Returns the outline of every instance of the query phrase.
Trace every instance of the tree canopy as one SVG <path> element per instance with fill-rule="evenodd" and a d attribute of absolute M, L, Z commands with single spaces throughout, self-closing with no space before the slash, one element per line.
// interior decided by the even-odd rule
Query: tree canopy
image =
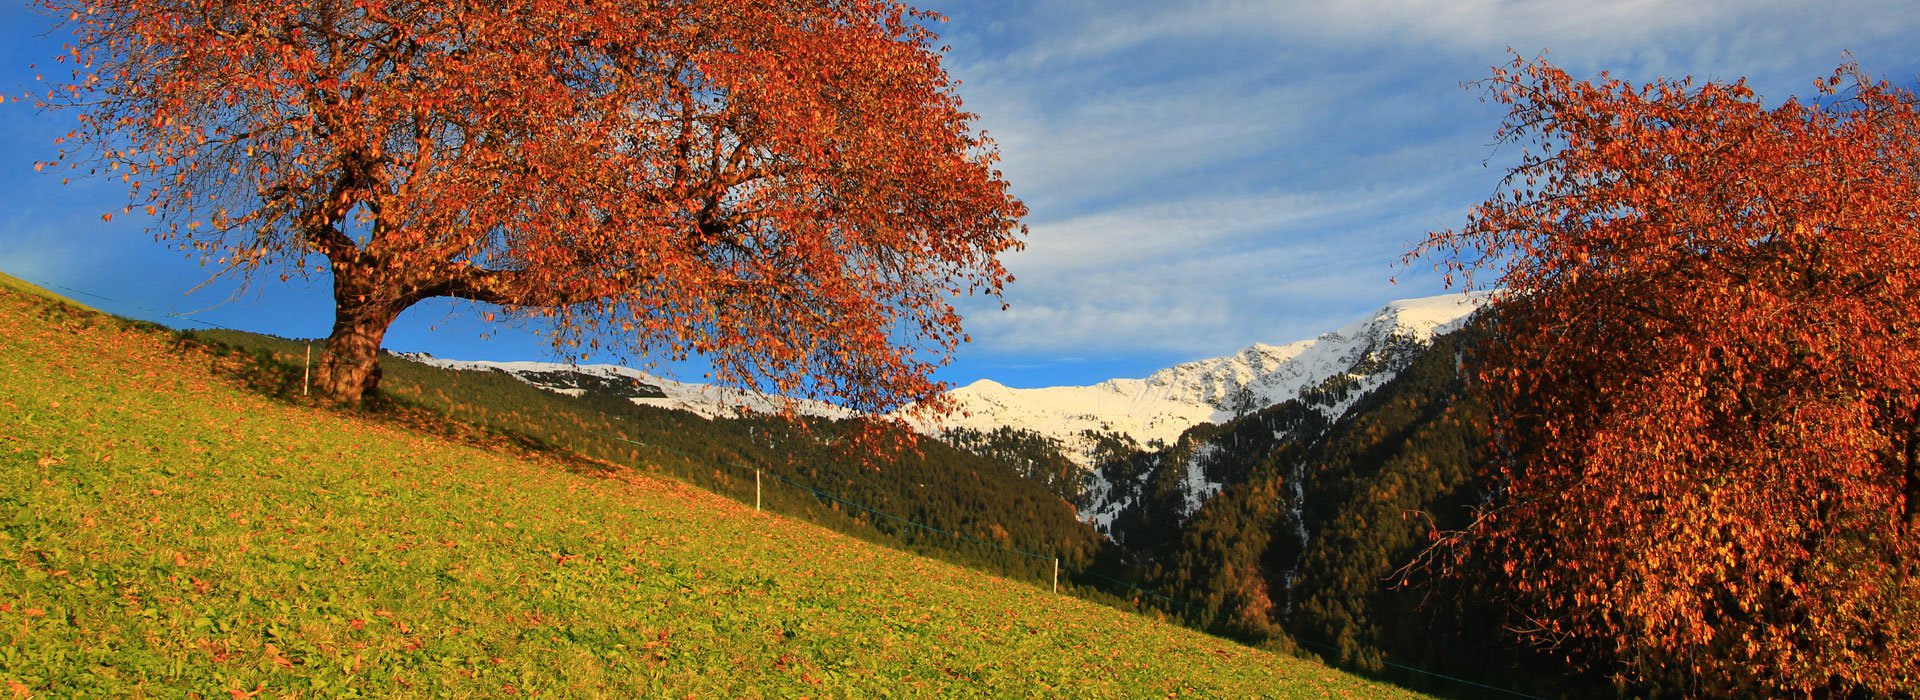
<path fill-rule="evenodd" d="M 1477 357 L 1475 386 L 1493 409 L 1495 453 L 1486 474 L 1494 493 L 1474 524 L 1443 539 L 1441 547 L 1498 561 L 1504 594 L 1521 613 L 1527 638 L 1637 681 L 1688 694 L 1894 693 L 1920 683 L 1920 398 L 1920 199 L 1920 119 L 1913 94 L 1845 66 L 1820 82 L 1816 97 L 1769 106 L 1743 82 L 1577 80 L 1543 60 L 1515 60 L 1484 83 L 1492 100 L 1510 107 L 1500 139 L 1527 149 L 1499 192 L 1472 212 L 1463 227 L 1433 233 L 1420 250 L 1473 286 L 1505 288 L 1492 308 L 1493 341 Z"/>
<path fill-rule="evenodd" d="M 995 146 L 970 126 L 927 24 L 940 18 L 888 0 L 613 0 L 443 3 L 394 0 L 205 3 L 174 0 L 36 0 L 73 32 L 64 75 L 45 92 L 41 105 L 78 113 L 58 159 L 43 164 L 117 173 L 130 187 L 131 205 L 154 216 L 156 234 L 239 276 L 331 274 L 337 317 L 318 380 L 335 399 L 354 401 L 379 381 L 374 357 L 386 328 L 404 309 L 427 298 L 452 297 L 491 305 L 487 314 L 548 324 L 563 354 L 610 352 L 673 359 L 704 354 L 723 381 L 880 411 L 940 395 L 929 374 L 965 338 L 952 300 L 971 293 L 996 294 L 1010 278 L 997 256 L 1018 247 L 1025 210 L 996 169 Z"/>

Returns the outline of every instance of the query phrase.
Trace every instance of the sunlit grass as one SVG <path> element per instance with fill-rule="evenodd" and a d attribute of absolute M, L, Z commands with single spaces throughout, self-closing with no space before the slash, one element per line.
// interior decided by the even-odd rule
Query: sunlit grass
<path fill-rule="evenodd" d="M 483 450 L 407 430 L 396 423 L 271 400 L 209 370 L 217 356 L 178 349 L 167 333 L 98 315 L 0 281 L 0 697 L 185 697 L 497 696 L 501 695 L 757 697 L 838 696 L 1388 696 L 1405 694 L 1303 660 L 1273 655 L 1037 588 L 868 544 L 667 481 L 630 472 L 594 476 L 544 455 Z"/>

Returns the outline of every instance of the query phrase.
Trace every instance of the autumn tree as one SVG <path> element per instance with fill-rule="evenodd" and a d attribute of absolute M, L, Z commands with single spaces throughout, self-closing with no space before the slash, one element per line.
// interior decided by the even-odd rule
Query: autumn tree
<path fill-rule="evenodd" d="M 1920 373 L 1920 121 L 1914 95 L 1845 67 L 1819 82 L 1816 97 L 1768 106 L 1743 82 L 1576 80 L 1543 60 L 1516 60 L 1485 82 L 1492 100 L 1510 107 L 1500 139 L 1526 149 L 1502 188 L 1455 229 L 1433 233 L 1420 249 L 1470 286 L 1505 288 L 1492 309 L 1493 342 L 1478 355 L 1476 386 L 1495 411 L 1491 495 L 1472 526 L 1442 538 L 1441 549 L 1491 560 L 1530 640 L 1615 669 L 1626 680 L 1664 692 L 1698 695 L 1785 695 L 1911 692 L 1920 685 Z"/>
<path fill-rule="evenodd" d="M 402 310 L 442 296 L 482 303 L 487 315 L 547 326 L 563 355 L 609 352 L 673 359 L 704 354 L 722 381 L 879 411 L 939 394 L 928 375 L 964 338 L 953 300 L 971 293 L 997 294 L 1009 278 L 997 255 L 1018 247 L 1024 209 L 997 170 L 994 145 L 970 126 L 927 24 L 940 18 L 889 0 L 530 0 L 526 2 L 35 0 L 74 33 L 62 75 L 39 102 L 79 118 L 53 165 L 117 175 L 130 186 L 130 206 L 153 216 L 153 233 L 242 278 L 328 273 L 337 314 L 317 378 L 332 398 L 353 403 L 375 387 L 381 337 Z"/>

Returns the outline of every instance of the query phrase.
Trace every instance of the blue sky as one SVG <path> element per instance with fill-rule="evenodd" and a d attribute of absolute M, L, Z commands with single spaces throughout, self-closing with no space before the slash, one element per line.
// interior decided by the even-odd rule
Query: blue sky
<path fill-rule="evenodd" d="M 1011 311 L 976 301 L 961 302 L 974 340 L 940 376 L 959 385 L 987 376 L 1017 387 L 1086 383 L 1235 351 L 1254 342 L 1282 343 L 1313 336 L 1392 300 L 1442 292 L 1439 279 L 1418 269 L 1400 273 L 1399 256 L 1428 230 L 1455 224 L 1492 190 L 1507 156 L 1489 145 L 1501 113 L 1460 84 L 1483 77 L 1513 49 L 1530 56 L 1546 49 L 1555 62 L 1583 77 L 1604 69 L 1633 80 L 1682 75 L 1727 79 L 1744 76 L 1769 100 L 1807 92 L 1850 52 L 1868 72 L 1911 85 L 1920 73 L 1912 38 L 1920 28 L 1920 3 L 1858 0 L 1817 2 L 1516 0 L 1315 2 L 1224 0 L 937 0 L 921 5 L 950 16 L 939 29 L 964 102 L 1001 146 L 1004 170 L 1031 210 L 1029 248 L 1007 259 L 1018 280 L 1005 295 Z M 32 171 L 72 115 L 38 113 L 15 101 L 62 46 L 41 16 L 11 3 L 0 9 L 0 164 L 0 270 L 112 298 L 82 300 L 130 314 L 188 313 L 212 323 L 290 336 L 322 336 L 332 322 L 326 281 L 261 281 L 245 291 L 217 282 L 192 292 L 210 272 L 144 235 L 139 217 L 99 218 L 126 201 L 117 181 L 61 181 Z M 550 359 L 543 341 L 521 330 L 488 328 L 471 306 L 429 303 L 402 316 L 388 336 L 388 348 L 465 359 Z"/>

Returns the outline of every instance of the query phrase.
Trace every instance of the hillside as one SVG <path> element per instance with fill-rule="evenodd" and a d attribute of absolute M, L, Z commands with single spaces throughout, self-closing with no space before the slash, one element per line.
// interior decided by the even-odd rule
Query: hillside
<path fill-rule="evenodd" d="M 448 441 L 387 420 L 283 403 L 208 370 L 225 358 L 183 349 L 163 330 L 108 318 L 0 279 L 0 406 L 9 417 L 0 433 L 0 684 L 16 694 L 56 697 L 176 694 L 279 697 L 576 695 L 737 697 L 825 695 L 1396 696 L 1404 691 L 980 573 L 874 546 L 810 525 L 754 513 L 738 503 L 635 470 L 609 470 L 504 446 L 487 449 Z"/>
<path fill-rule="evenodd" d="M 610 366 L 572 366 L 547 363 L 451 363 L 415 355 L 382 356 L 382 409 L 408 415 L 411 422 L 457 436 L 475 430 L 518 444 L 603 463 L 639 464 L 708 491 L 749 503 L 756 499 L 755 472 L 763 475 L 758 497 L 768 510 L 864 539 L 1003 575 L 1048 581 L 1057 554 L 1063 583 L 1073 583 L 1099 556 L 1105 542 L 1091 527 L 1076 520 L 1074 508 L 1048 484 L 1024 476 L 1035 469 L 926 440 L 910 451 L 853 454 L 840 443 L 850 425 L 816 415 L 789 422 L 757 413 L 720 417 L 670 404 L 677 398 L 709 396 L 714 392 Z M 250 365 L 241 372 L 264 391 L 295 400 L 301 393 L 303 342 L 262 335 L 222 330 L 181 332 L 181 340 L 239 356 Z"/>
<path fill-rule="evenodd" d="M 1314 393 L 1217 425 L 1197 426 L 1163 449 L 1109 452 L 1095 480 L 1104 510 L 1093 513 L 1147 580 L 1176 599 L 1171 607 L 1194 626 L 1251 641 L 1285 637 L 1342 665 L 1383 673 L 1416 687 L 1452 692 L 1468 690 L 1460 681 L 1548 695 L 1605 695 L 1604 684 L 1595 678 L 1570 675 L 1560 660 L 1518 648 L 1504 632 L 1507 612 L 1477 586 L 1483 571 L 1464 571 L 1461 581 L 1402 573 L 1428 544 L 1429 527 L 1459 528 L 1485 493 L 1475 474 L 1484 441 L 1484 409 L 1466 396 L 1456 359 L 1484 340 L 1485 328 L 1471 326 L 1439 336 L 1376 389 L 1345 399 L 1349 410 L 1331 421 L 1322 409 L 1330 400 Z"/>

